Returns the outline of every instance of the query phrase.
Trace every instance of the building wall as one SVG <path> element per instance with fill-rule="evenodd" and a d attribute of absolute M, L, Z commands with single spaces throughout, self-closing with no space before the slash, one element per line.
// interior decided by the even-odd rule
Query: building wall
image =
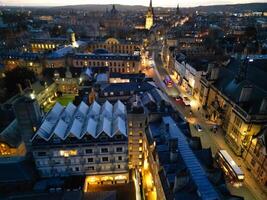
<path fill-rule="evenodd" d="M 74 67 L 78 67 L 76 68 L 85 67 L 109 67 L 110 72 L 129 73 L 137 73 L 140 71 L 141 67 L 140 65 L 141 65 L 140 61 L 128 60 L 97 60 L 79 59 L 75 59 L 75 57 L 72 61 L 73 68 Z"/>
<path fill-rule="evenodd" d="M 140 51 L 141 47 L 142 46 L 135 44 L 126 44 L 114 43 L 104 42 L 106 43 L 90 44 L 89 44 L 88 48 L 88 52 L 92 52 L 97 49 L 105 49 L 110 53 L 117 53 L 130 54 L 134 54 L 134 53 L 138 48 Z"/>
<path fill-rule="evenodd" d="M 33 42 L 29 45 L 31 45 L 31 48 L 32 52 L 37 53 L 37 52 L 41 52 L 55 49 L 55 48 L 59 47 L 59 44 L 55 43 L 48 42 L 46 41 L 42 41 L 44 42 L 38 41 L 40 42 Z"/>
<path fill-rule="evenodd" d="M 245 149 L 247 149 L 252 138 L 254 136 L 259 132 L 262 126 L 262 125 L 244 121 L 236 112 L 232 112 L 228 125 L 226 137 L 228 142 L 233 150 L 238 154 L 242 155 Z"/>
<path fill-rule="evenodd" d="M 45 68 L 61 68 L 66 66 L 66 59 L 65 57 L 61 57 L 61 58 L 54 59 L 50 59 L 48 58 L 44 60 L 45 66 Z"/>
<path fill-rule="evenodd" d="M 23 142 L 17 147 L 12 147 L 9 145 L 5 143 L 1 142 L 0 143 L 0 158 L 5 157 L 10 157 L 25 156 L 26 152 L 26 148 L 24 143 Z"/>
<path fill-rule="evenodd" d="M 252 140 L 249 148 L 247 152 L 246 151 L 246 155 L 245 159 L 246 163 L 251 170 L 254 176 L 263 188 L 267 186 L 267 160 L 266 151 L 264 147 L 260 141 L 256 138 L 253 140 Z"/>
<path fill-rule="evenodd" d="M 35 146 L 33 152 L 35 163 L 39 172 L 42 177 L 62 176 L 79 175 L 87 175 L 110 174 L 115 174 L 124 173 L 128 172 L 128 149 L 127 142 L 122 142 L 118 143 L 114 142 L 109 144 L 105 143 L 80 145 L 48 146 Z"/>
<path fill-rule="evenodd" d="M 139 114 L 128 113 L 127 117 L 128 119 L 128 139 L 129 159 L 129 168 L 134 168 L 141 169 L 143 164 L 144 153 L 143 149 L 144 149 L 143 139 L 144 139 L 146 123 L 146 117 L 145 113 Z"/>
<path fill-rule="evenodd" d="M 22 58 L 18 59 L 12 58 L 8 59 L 4 59 L 4 67 L 6 71 L 14 69 L 18 67 L 26 67 L 30 69 L 36 73 L 38 75 L 42 74 L 43 70 L 43 65 L 41 60 L 36 60 L 30 61 L 32 60 L 26 60 Z"/>
<path fill-rule="evenodd" d="M 226 141 L 229 146 L 236 154 L 241 156 L 249 166 L 251 170 L 251 174 L 259 181 L 262 187 L 266 187 L 267 174 L 266 171 L 267 164 L 266 159 L 266 149 L 257 142 L 257 138 L 253 139 L 254 136 L 257 135 L 264 125 L 264 122 L 258 122 L 250 120 L 246 120 L 241 116 L 245 113 L 241 109 L 237 109 L 234 102 L 232 102 L 226 97 L 222 94 L 207 81 L 201 81 L 200 100 L 202 100 L 202 105 L 206 105 L 207 110 L 207 114 L 209 119 L 221 124 L 223 129 L 226 133 L 225 138 Z M 224 111 L 219 113 L 220 108 Z M 254 147 L 258 144 L 257 148 Z M 214 102 L 218 102 L 215 105 Z"/>

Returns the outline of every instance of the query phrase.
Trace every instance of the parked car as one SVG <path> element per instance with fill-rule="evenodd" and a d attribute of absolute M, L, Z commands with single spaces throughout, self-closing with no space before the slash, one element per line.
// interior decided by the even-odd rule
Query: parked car
<path fill-rule="evenodd" d="M 186 96 L 183 97 L 183 101 L 185 105 L 186 106 L 190 106 L 190 99 Z"/>
<path fill-rule="evenodd" d="M 183 100 L 181 96 L 176 96 L 175 99 L 176 102 L 182 102 Z"/>
<path fill-rule="evenodd" d="M 195 124 L 194 126 L 198 132 L 202 132 L 203 131 L 202 127 L 198 124 Z"/>

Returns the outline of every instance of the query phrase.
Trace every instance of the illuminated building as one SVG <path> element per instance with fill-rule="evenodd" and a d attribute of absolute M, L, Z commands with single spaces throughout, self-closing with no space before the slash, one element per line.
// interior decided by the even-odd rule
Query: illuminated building
<path fill-rule="evenodd" d="M 95 41 L 91 42 L 88 43 L 88 51 L 92 53 L 93 52 L 98 49 L 106 49 L 109 53 L 113 53 L 130 54 L 135 54 L 139 55 L 140 53 L 141 48 L 141 44 L 137 42 L 129 41 L 126 40 L 124 41 L 119 40 L 115 38 L 109 38 L 103 42 L 99 41 Z"/>
<path fill-rule="evenodd" d="M 255 168 L 260 169 L 263 165 L 266 159 L 266 153 L 256 150 L 261 147 L 258 137 L 263 130 L 267 122 L 267 103 L 266 78 L 266 73 L 261 66 L 266 65 L 266 57 L 254 55 L 247 58 L 238 59 L 232 58 L 222 66 L 215 66 L 210 69 L 206 77 L 201 79 L 201 87 L 199 95 L 200 102 L 206 109 L 207 113 L 206 117 L 210 120 L 220 124 L 226 133 L 225 137 L 226 141 L 235 153 L 248 162 L 252 169 L 252 175 L 259 180 L 262 186 L 264 186 L 267 174 L 258 172 Z M 258 159 L 253 159 L 255 152 L 256 152 Z"/>
<path fill-rule="evenodd" d="M 103 51 L 98 50 L 97 52 L 89 54 L 83 53 L 77 53 L 75 54 L 71 57 L 72 61 L 72 66 L 75 67 L 79 68 L 86 67 L 108 67 L 108 68 L 110 72 L 129 73 L 139 73 L 139 72 L 141 68 L 140 56 L 136 55 L 120 54 L 112 54 L 107 52 L 103 50 Z"/>
<path fill-rule="evenodd" d="M 143 165 L 144 157 L 144 152 L 143 147 L 144 149 L 143 143 L 145 131 L 147 120 L 147 116 L 143 107 L 141 104 L 140 100 L 138 100 L 139 96 L 136 96 L 136 100 L 133 104 L 131 108 L 132 109 L 128 111 L 127 119 L 128 117 L 128 141 L 129 161 L 129 168 L 137 169 L 141 169 Z"/>
<path fill-rule="evenodd" d="M 89 184 L 115 183 L 128 181 L 128 142 L 126 124 L 126 110 L 124 104 L 118 101 L 113 105 L 107 101 L 101 106 L 95 101 L 89 106 L 82 102 L 77 107 L 70 102 L 66 108 L 57 103 L 44 119 L 40 127 L 32 138 L 32 148 L 33 154 L 38 171 L 42 177 L 81 175 L 86 175 L 86 186 Z"/>
<path fill-rule="evenodd" d="M 26 67 L 30 69 L 39 75 L 40 74 L 43 72 L 42 57 L 42 56 L 36 53 L 8 53 L 6 54 L 2 54 L 1 57 L 3 59 L 3 63 L 5 70 L 6 71 L 11 70 L 18 67 Z"/>
<path fill-rule="evenodd" d="M 154 13 L 152 5 L 152 0 L 150 0 L 150 4 L 146 14 L 145 28 L 149 30 L 150 30 L 153 25 L 154 21 Z"/>
<path fill-rule="evenodd" d="M 19 131 L 18 130 L 18 125 L 17 120 L 13 120 L 1 133 L 0 131 L 0 158 L 5 158 L 5 157 L 11 160 L 12 160 L 12 158 L 24 157 L 26 154 L 26 148 L 24 142 L 22 142 L 20 134 L 22 133 Z"/>
<path fill-rule="evenodd" d="M 74 44 L 76 41 L 76 39 L 74 31 L 70 28 L 67 30 L 67 38 L 70 44 L 74 45 Z"/>

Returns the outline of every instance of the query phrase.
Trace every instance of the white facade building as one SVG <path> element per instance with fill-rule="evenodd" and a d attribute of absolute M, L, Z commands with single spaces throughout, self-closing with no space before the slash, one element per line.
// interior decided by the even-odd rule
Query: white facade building
<path fill-rule="evenodd" d="M 196 65 L 192 65 L 186 62 L 185 60 L 183 61 L 176 59 L 175 62 L 175 71 L 177 72 L 178 76 L 178 83 L 184 87 L 188 94 L 195 96 L 199 96 L 197 94 L 199 93 L 201 85 L 200 82 L 201 77 L 205 72 L 206 74 L 207 69 Z"/>
<path fill-rule="evenodd" d="M 113 183 L 128 181 L 128 144 L 126 120 L 126 110 L 125 106 L 122 102 L 118 101 L 113 105 L 107 101 L 101 106 L 95 101 L 89 106 L 82 102 L 77 107 L 71 103 L 64 107 L 57 103 L 47 115 L 42 124 L 35 134 L 32 139 L 32 144 L 33 154 L 37 168 L 42 177 L 63 176 L 79 175 L 94 176 L 94 181 L 98 183 L 102 183 L 107 181 Z"/>

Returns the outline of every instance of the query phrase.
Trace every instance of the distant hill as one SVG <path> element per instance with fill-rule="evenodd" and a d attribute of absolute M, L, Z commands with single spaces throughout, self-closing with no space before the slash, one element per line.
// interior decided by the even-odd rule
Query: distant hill
<path fill-rule="evenodd" d="M 192 12 L 199 11 L 212 13 L 210 12 L 233 12 L 254 11 L 267 11 L 267 3 L 249 3 L 247 4 L 218 5 L 204 6 L 193 7 L 183 8 L 182 6 L 181 10 L 185 12 Z M 54 9 L 73 9 L 92 11 L 104 11 L 107 9 L 111 10 L 110 9 L 112 8 L 112 4 L 101 5 L 93 4 L 89 4 L 85 5 L 71 5 L 67 6 L 47 7 L 41 7 L 45 9 L 48 8 L 53 10 Z M 135 5 L 125 5 L 115 4 L 117 10 L 122 11 L 143 11 L 147 10 L 147 6 Z M 155 10 L 159 10 L 163 11 L 165 10 L 169 10 L 171 8 L 162 7 L 156 7 Z M 29 7 L 32 8 L 38 8 L 36 7 Z M 172 8 L 171 9 L 175 9 L 176 8 Z"/>
<path fill-rule="evenodd" d="M 234 12 L 253 11 L 257 11 L 261 12 L 263 11 L 267 11 L 267 3 L 249 3 L 247 4 L 241 4 L 223 5 L 216 5 L 206 6 L 202 6 L 187 8 L 183 8 L 181 9 L 187 12 L 199 11 L 212 13 L 210 12 Z"/>
<path fill-rule="evenodd" d="M 53 7 L 56 8 L 60 8 L 75 9 L 91 11 L 105 11 L 107 9 L 111 9 L 113 4 L 100 5 L 94 4 L 89 4 L 85 5 L 73 5 L 67 6 Z M 146 6 L 136 5 L 127 5 L 115 4 L 116 9 L 120 11 L 131 11 L 142 10 L 146 10 L 147 8 Z"/>

